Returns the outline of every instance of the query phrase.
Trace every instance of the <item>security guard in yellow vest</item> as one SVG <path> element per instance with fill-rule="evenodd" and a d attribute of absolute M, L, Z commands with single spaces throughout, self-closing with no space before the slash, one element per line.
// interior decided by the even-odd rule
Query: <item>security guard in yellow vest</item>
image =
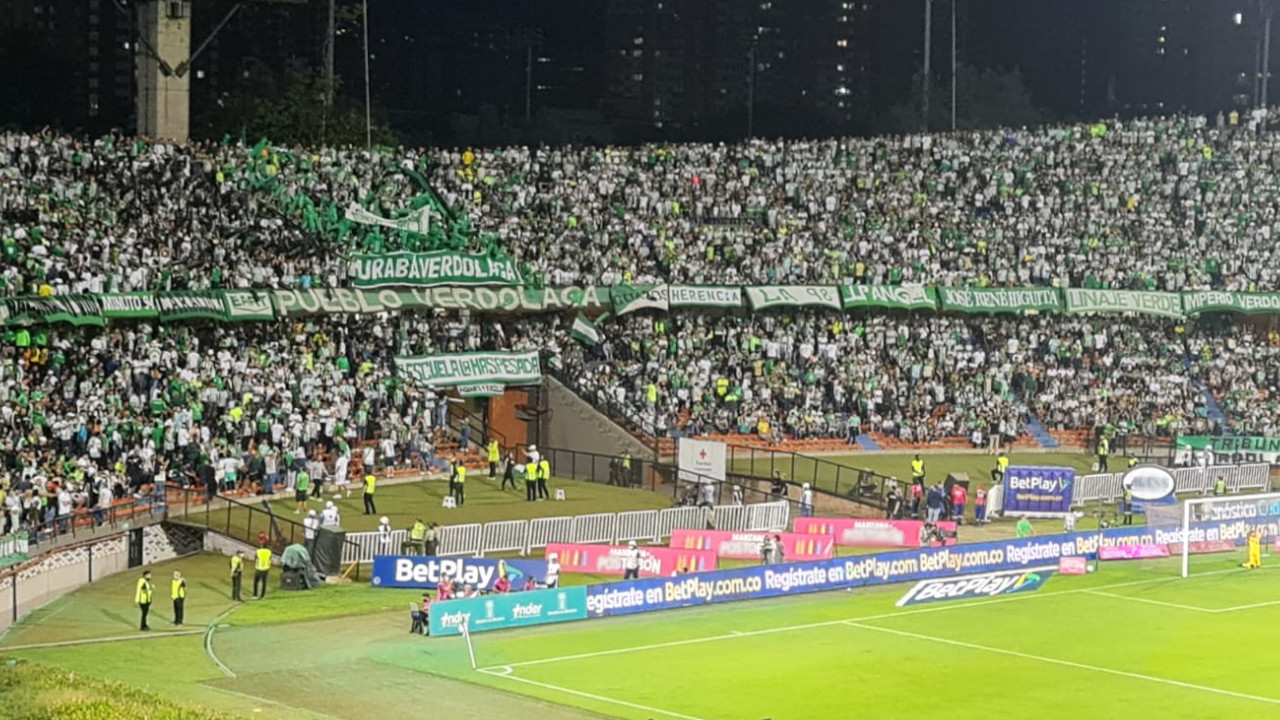
<path fill-rule="evenodd" d="M 525 478 L 526 500 L 531 502 L 536 500 L 536 485 L 538 469 L 537 463 L 530 461 L 525 464 Z"/>
<path fill-rule="evenodd" d="M 171 598 L 173 605 L 174 619 L 173 624 L 181 627 L 184 623 L 184 610 L 187 591 L 186 583 L 180 571 L 175 571 L 173 575 L 173 579 L 171 583 Z"/>
<path fill-rule="evenodd" d="M 272 553 L 270 548 L 263 546 L 256 551 L 255 562 L 254 593 L 254 598 L 264 599 L 266 595 L 268 582 L 268 575 L 271 567 Z"/>
<path fill-rule="evenodd" d="M 550 474 L 550 463 L 544 456 L 540 461 L 538 465 L 537 481 L 536 486 L 536 495 L 538 499 L 549 499 L 547 484 Z"/>
<path fill-rule="evenodd" d="M 427 531 L 427 525 L 419 518 L 415 522 L 410 531 L 408 542 L 402 548 L 402 552 L 406 549 L 419 555 L 425 555 L 425 539 Z"/>
<path fill-rule="evenodd" d="M 629 451 L 623 452 L 621 464 L 623 481 L 625 485 L 629 486 L 633 484 L 632 471 L 632 457 Z"/>
<path fill-rule="evenodd" d="M 231 557 L 230 564 L 231 586 L 232 587 L 231 596 L 232 601 L 242 602 L 241 592 L 244 561 L 243 555 L 243 551 L 237 550 L 235 554 Z"/>
<path fill-rule="evenodd" d="M 144 571 L 142 576 L 137 582 L 135 594 L 135 602 L 138 606 L 140 610 L 140 631 L 150 631 L 147 620 L 153 597 L 153 587 L 151 581 L 151 575 L 150 571 Z"/>
<path fill-rule="evenodd" d="M 491 479 L 496 478 L 497 474 L 498 465 L 501 458 L 501 450 L 497 440 L 491 440 L 488 444 L 488 448 L 489 476 Z"/>
<path fill-rule="evenodd" d="M 991 479 L 993 484 L 1002 484 L 1004 475 L 1008 468 L 1010 463 L 1009 459 L 1006 453 L 1002 452 L 997 457 L 995 468 L 991 472 Z"/>
<path fill-rule="evenodd" d="M 461 461 L 455 459 L 452 471 L 452 482 L 451 493 L 454 498 L 457 505 L 462 506 L 465 502 L 465 487 L 467 468 Z"/>
<path fill-rule="evenodd" d="M 910 464 L 911 466 L 912 479 L 914 483 L 923 484 L 925 480 L 925 470 L 924 461 L 921 459 L 919 454 L 916 454 Z"/>
<path fill-rule="evenodd" d="M 1109 446 L 1109 440 L 1104 434 L 1098 438 L 1097 445 L 1097 456 L 1098 472 L 1102 473 L 1109 472 L 1108 466 Z"/>
<path fill-rule="evenodd" d="M 1218 476 L 1215 480 L 1213 491 L 1213 496 L 1221 496 L 1226 495 L 1228 490 L 1225 480 L 1222 476 Z"/>
<path fill-rule="evenodd" d="M 1128 468 L 1132 468 L 1138 465 L 1138 459 L 1131 456 L 1128 460 Z"/>
<path fill-rule="evenodd" d="M 374 497 L 376 486 L 376 476 L 371 473 L 364 476 L 363 502 L 365 515 L 372 515 L 377 514 L 376 506 L 374 502 Z"/>

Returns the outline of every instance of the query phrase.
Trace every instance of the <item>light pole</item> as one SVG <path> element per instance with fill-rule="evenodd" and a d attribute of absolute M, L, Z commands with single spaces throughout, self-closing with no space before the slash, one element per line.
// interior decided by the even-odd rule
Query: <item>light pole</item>
<path fill-rule="evenodd" d="M 952 132 L 956 131 L 957 125 L 957 109 L 956 105 L 957 97 L 957 54 L 956 23 L 957 7 L 959 0 L 951 0 L 951 114 L 951 128 Z"/>
<path fill-rule="evenodd" d="M 931 81 L 931 50 L 932 0 L 925 0 L 924 31 L 923 66 L 922 89 L 922 120 L 923 132 L 929 132 L 930 91 Z"/>
<path fill-rule="evenodd" d="M 370 72 L 369 28 L 368 9 L 368 0 L 363 0 L 362 4 L 363 18 L 363 42 L 364 64 L 366 133 L 366 148 L 371 150 L 371 95 Z"/>
<path fill-rule="evenodd" d="M 756 56 L 758 36 L 754 36 L 749 51 L 749 64 L 750 62 L 747 108 L 747 138 L 750 139 L 754 136 L 754 112 L 756 77 Z"/>

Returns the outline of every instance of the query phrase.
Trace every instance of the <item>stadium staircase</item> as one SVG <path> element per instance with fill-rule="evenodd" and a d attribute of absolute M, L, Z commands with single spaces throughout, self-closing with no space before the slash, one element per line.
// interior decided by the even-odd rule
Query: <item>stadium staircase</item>
<path fill-rule="evenodd" d="M 860 449 L 868 451 L 880 451 L 884 449 L 869 435 L 865 433 L 859 433 L 855 439 L 857 445 Z"/>
<path fill-rule="evenodd" d="M 1183 359 L 1184 367 L 1192 384 L 1201 394 L 1205 401 L 1206 416 L 1209 421 L 1217 427 L 1222 435 L 1233 435 L 1229 419 L 1222 409 L 1213 393 L 1203 382 L 1196 371 L 1190 353 L 1184 353 Z"/>
<path fill-rule="evenodd" d="M 1034 414 L 1029 414 L 1026 420 L 1026 426 L 1027 434 L 1041 447 L 1045 449 L 1055 449 L 1060 447 L 1058 440 L 1047 430 Z"/>

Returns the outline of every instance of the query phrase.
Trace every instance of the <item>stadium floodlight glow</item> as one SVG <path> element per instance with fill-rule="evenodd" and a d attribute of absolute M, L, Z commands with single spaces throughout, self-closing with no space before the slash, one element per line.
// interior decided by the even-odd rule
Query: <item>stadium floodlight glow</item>
<path fill-rule="evenodd" d="M 1274 518 L 1273 522 L 1280 522 L 1280 493 L 1262 493 L 1246 495 L 1227 495 L 1190 499 L 1183 502 L 1180 534 L 1182 555 L 1181 560 L 1181 577 L 1188 578 L 1191 549 L 1191 530 L 1193 523 L 1208 521 L 1227 521 L 1236 520 L 1255 521 L 1265 518 Z"/>

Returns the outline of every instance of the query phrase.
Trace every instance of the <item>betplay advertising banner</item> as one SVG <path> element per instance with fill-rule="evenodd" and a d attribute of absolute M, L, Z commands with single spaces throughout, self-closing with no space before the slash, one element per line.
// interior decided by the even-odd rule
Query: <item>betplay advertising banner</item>
<path fill-rule="evenodd" d="M 1048 517 L 1065 515 L 1071 508 L 1075 475 L 1075 469 L 1066 467 L 1010 466 L 1005 474 L 1003 489 L 1003 511 L 1006 516 L 1027 515 L 1033 517 Z"/>
<path fill-rule="evenodd" d="M 546 549 L 545 558 L 555 554 L 561 565 L 562 572 L 619 575 L 625 575 L 625 560 L 630 550 L 627 546 L 617 545 L 564 544 L 549 544 Z M 717 558 L 714 551 L 669 548 L 665 547 L 638 547 L 640 554 L 640 575 L 666 577 L 678 574 L 716 570 Z"/>
<path fill-rule="evenodd" d="M 470 633 L 583 619 L 588 618 L 586 586 L 578 586 L 554 589 L 493 594 L 472 598 L 443 601 L 431 604 L 429 612 L 430 634 L 434 636 L 459 635 L 463 624 L 467 625 Z"/>
<path fill-rule="evenodd" d="M 895 605 L 902 607 L 944 601 L 995 597 L 1020 593 L 1034 592 L 1042 588 L 1054 571 L 1051 566 L 1028 571 L 1010 571 L 969 576 L 953 579 L 935 579 L 922 581 L 910 589 Z"/>
<path fill-rule="evenodd" d="M 832 536 L 809 535 L 793 533 L 741 532 L 727 531 L 684 529 L 674 529 L 669 544 L 671 548 L 713 551 L 720 558 L 761 560 L 761 548 L 766 537 L 780 536 L 785 560 L 790 561 L 810 560 L 830 558 L 834 553 L 834 540 Z"/>
<path fill-rule="evenodd" d="M 837 546 L 850 547 L 920 547 L 920 533 L 925 523 L 917 520 L 886 520 L 862 518 L 829 518 L 797 517 L 794 522 L 794 532 L 802 534 L 833 535 Z M 953 522 L 945 521 L 936 525 L 946 533 L 954 533 L 957 525 Z M 948 544 L 955 544 L 955 539 L 948 538 Z"/>
<path fill-rule="evenodd" d="M 433 589 L 446 577 L 463 585 L 469 585 L 479 590 L 490 590 L 498 578 L 506 574 L 513 587 L 523 587 L 526 578 L 531 577 L 541 582 L 547 571 L 547 563 L 542 560 L 469 558 L 453 558 L 397 555 L 393 556 L 378 556 L 374 557 L 371 586 L 386 588 L 412 588 Z"/>

